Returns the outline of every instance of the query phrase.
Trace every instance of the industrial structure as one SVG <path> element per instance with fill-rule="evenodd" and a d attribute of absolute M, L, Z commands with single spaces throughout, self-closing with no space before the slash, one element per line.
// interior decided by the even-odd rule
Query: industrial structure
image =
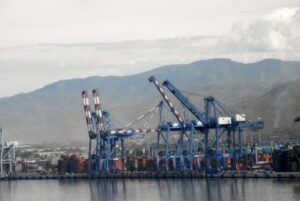
<path fill-rule="evenodd" d="M 0 176 L 10 175 L 14 175 L 16 171 L 16 163 L 17 165 L 16 156 L 16 149 L 22 148 L 26 148 L 29 146 L 25 145 L 19 145 L 19 142 L 17 141 L 6 141 L 5 143 L 4 138 L 3 130 L 4 129 L 0 128 Z"/>
<path fill-rule="evenodd" d="M 93 94 L 93 98 L 95 111 L 93 113 L 91 110 L 90 104 L 89 102 L 88 91 L 84 90 L 82 93 L 82 96 L 84 107 L 89 136 L 88 168 L 89 172 L 106 172 L 117 169 L 117 162 L 121 163 L 121 169 L 123 172 L 126 163 L 125 158 L 125 147 L 124 140 L 127 139 L 139 138 L 143 138 L 145 133 L 156 132 L 156 129 L 147 129 L 117 128 L 113 128 L 108 112 L 102 110 L 98 90 L 94 89 L 92 92 Z M 116 160 L 117 152 L 120 152 L 120 161 Z"/>
<path fill-rule="evenodd" d="M 145 134 L 156 133 L 157 137 L 155 155 L 156 171 L 191 171 L 196 170 L 200 172 L 204 171 L 207 173 L 217 173 L 223 169 L 228 169 L 235 170 L 237 167 L 236 163 L 246 157 L 247 150 L 243 144 L 243 130 L 246 128 L 258 130 L 264 128 L 263 121 L 253 122 L 247 121 L 244 114 L 237 113 L 231 108 L 223 104 L 212 96 L 204 97 L 204 109 L 199 109 L 173 85 L 170 81 L 165 80 L 161 86 L 156 77 L 152 76 L 148 80 L 153 83 L 163 98 L 163 99 L 157 106 L 159 113 L 159 123 L 154 129 L 141 129 L 127 128 L 134 123 L 130 123 L 122 128 L 113 127 L 108 112 L 102 110 L 98 91 L 96 89 L 92 91 L 95 111 L 92 112 L 88 96 L 88 91 L 83 91 L 82 95 L 89 136 L 89 149 L 88 168 L 89 172 L 109 172 L 117 169 L 117 160 L 120 159 L 121 165 L 121 171 L 125 171 L 126 164 L 125 155 L 125 147 L 124 140 L 133 138 L 143 138 Z M 184 107 L 184 111 L 182 115 L 176 110 L 175 106 L 165 92 L 162 86 L 166 87 Z M 165 115 L 168 111 L 175 117 L 176 121 L 172 122 L 167 119 L 170 115 Z M 146 115 L 143 115 L 136 120 L 140 120 Z M 225 161 L 232 160 L 230 165 Z M 148 113 L 154 111 L 151 108 Z"/>
<path fill-rule="evenodd" d="M 161 86 L 154 76 L 149 77 L 149 82 L 153 82 L 179 122 L 181 126 L 180 143 L 179 141 L 178 146 L 182 151 L 180 155 L 182 157 L 184 151 L 190 152 L 187 157 L 189 162 L 189 169 L 192 170 L 192 163 L 193 157 L 197 162 L 197 167 L 201 172 L 204 167 L 201 167 L 199 160 L 200 155 L 204 158 L 205 170 L 208 173 L 215 173 L 220 171 L 226 152 L 226 157 L 233 159 L 233 164 L 238 158 L 242 157 L 245 153 L 243 149 L 243 134 L 242 132 L 244 128 L 259 129 L 263 129 L 263 121 L 251 123 L 246 121 L 244 114 L 238 114 L 232 109 L 226 106 L 211 96 L 204 98 L 204 107 L 203 112 L 199 111 L 196 106 L 191 103 L 188 98 L 183 95 L 171 82 L 167 80 L 163 82 L 163 86 L 165 86 L 180 102 L 197 120 L 193 120 L 186 114 L 184 120 L 174 108 L 174 104 L 171 103 L 170 99 L 164 92 Z M 196 134 L 198 130 L 204 134 L 201 145 L 202 145 L 193 150 L 193 136 L 198 136 Z M 227 142 L 227 151 L 221 150 L 220 141 L 224 133 L 227 133 L 226 144 Z M 183 138 L 186 134 L 189 146 L 188 150 L 181 146 Z M 181 159 L 181 167 L 184 167 L 184 161 Z M 238 143 L 236 143 L 236 132 L 238 136 Z M 234 164 L 232 167 L 236 167 Z"/>
<path fill-rule="evenodd" d="M 15 170 L 16 162 L 15 154 L 15 150 L 18 145 L 18 143 L 16 142 L 12 142 L 4 143 L 3 131 L 1 127 L 0 129 L 0 176 L 2 176 L 8 174 L 13 174 Z"/>

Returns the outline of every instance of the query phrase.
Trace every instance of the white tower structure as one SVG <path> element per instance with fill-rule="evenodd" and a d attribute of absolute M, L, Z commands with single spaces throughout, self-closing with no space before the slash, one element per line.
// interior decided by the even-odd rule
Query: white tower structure
<path fill-rule="evenodd" d="M 18 142 L 14 141 L 15 142 L 4 142 L 3 131 L 1 127 L 0 129 L 0 176 L 3 176 L 7 174 L 11 174 L 14 173 L 16 163 L 15 152 L 15 148 L 18 147 Z"/>

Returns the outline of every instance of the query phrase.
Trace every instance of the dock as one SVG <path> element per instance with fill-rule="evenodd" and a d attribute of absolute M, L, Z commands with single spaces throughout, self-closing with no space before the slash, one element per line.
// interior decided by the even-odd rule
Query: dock
<path fill-rule="evenodd" d="M 76 174 L 54 175 L 16 175 L 4 176 L 0 177 L 0 180 L 4 181 L 11 180 L 47 180 L 45 179 L 70 180 L 85 179 L 89 180 L 98 179 L 151 179 L 176 178 L 181 179 L 185 178 L 190 179 L 202 179 L 200 178 L 207 179 L 220 178 L 243 179 L 283 179 L 300 180 L 300 172 L 227 172 L 216 174 L 212 174 L 184 172 L 134 172 L 130 173 L 103 173 L 97 174 Z"/>

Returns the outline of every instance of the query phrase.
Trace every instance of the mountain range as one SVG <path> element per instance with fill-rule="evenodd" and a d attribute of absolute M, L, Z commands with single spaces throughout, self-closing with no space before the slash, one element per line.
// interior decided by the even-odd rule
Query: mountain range
<path fill-rule="evenodd" d="M 163 66 L 146 72 L 128 76 L 96 76 L 78 79 L 63 80 L 53 83 L 29 93 L 18 94 L 13 96 L 0 99 L 0 125 L 4 130 L 6 140 L 18 140 L 23 143 L 46 143 L 57 142 L 64 143 L 72 141 L 88 141 L 81 96 L 81 91 L 85 89 L 90 91 L 95 88 L 99 88 L 102 107 L 111 114 L 112 121 L 119 126 L 123 126 L 137 117 L 158 103 L 161 98 L 157 90 L 148 80 L 149 75 L 154 75 L 161 81 L 168 79 L 181 90 L 200 108 L 204 96 L 212 95 L 225 104 L 235 109 L 241 113 L 245 113 L 247 118 L 254 120 L 260 117 L 265 121 L 266 128 L 262 131 L 263 136 L 276 135 L 300 135 L 300 124 L 293 123 L 293 118 L 300 114 L 299 102 L 300 98 L 300 61 L 285 61 L 273 59 L 268 59 L 253 63 L 241 63 L 226 59 L 209 59 L 182 65 L 173 65 Z M 178 108 L 178 102 L 170 95 Z"/>

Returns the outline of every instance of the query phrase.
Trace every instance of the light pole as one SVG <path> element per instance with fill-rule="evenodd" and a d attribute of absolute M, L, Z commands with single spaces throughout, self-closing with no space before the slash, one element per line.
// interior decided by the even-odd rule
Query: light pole
<path fill-rule="evenodd" d="M 259 146 L 261 146 L 261 136 L 260 129 L 258 129 L 259 139 Z M 262 121 L 260 120 L 263 118 L 259 117 L 257 119 L 258 121 Z"/>

